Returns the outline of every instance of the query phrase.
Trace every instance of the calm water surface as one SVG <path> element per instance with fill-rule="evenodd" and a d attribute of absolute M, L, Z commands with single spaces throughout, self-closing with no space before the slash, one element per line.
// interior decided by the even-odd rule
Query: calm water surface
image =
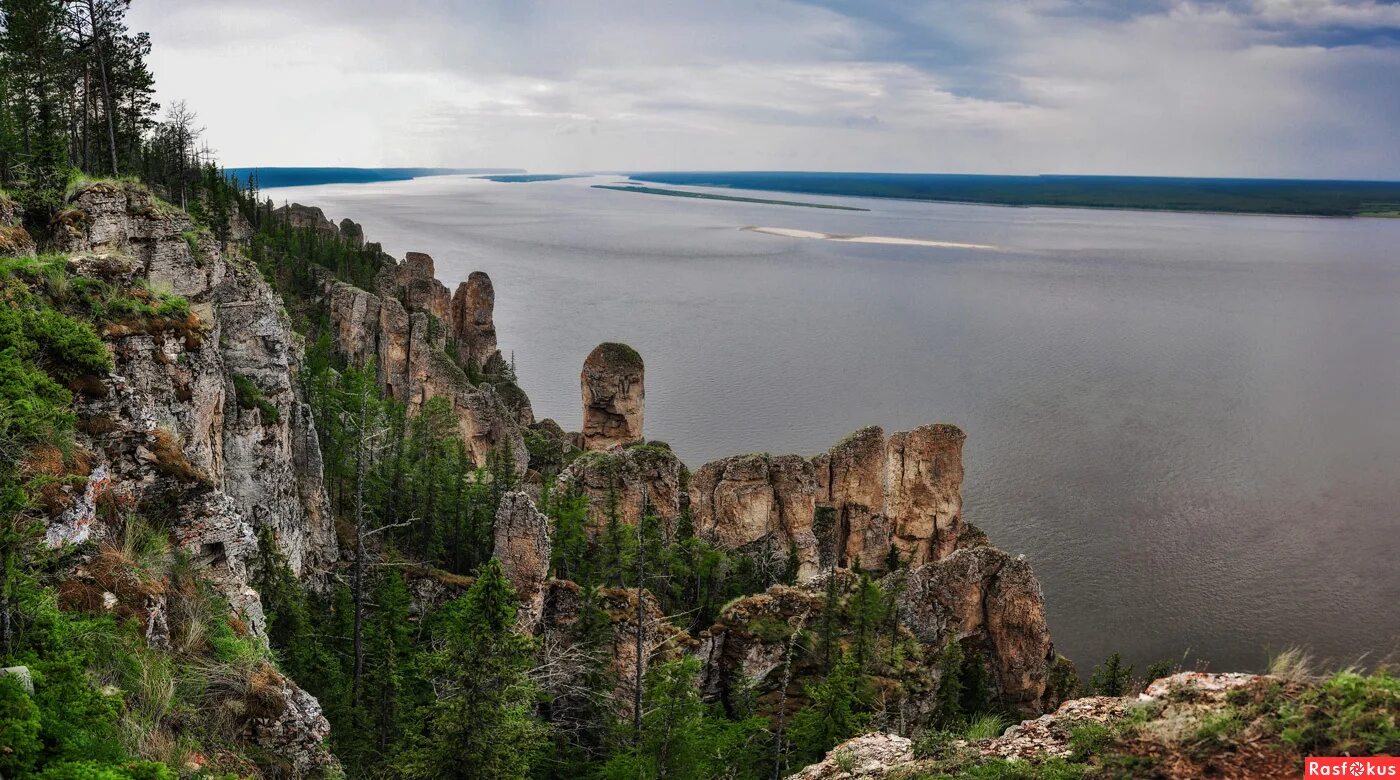
<path fill-rule="evenodd" d="M 641 350 L 647 363 L 647 435 L 668 441 L 692 468 L 716 457 L 750 451 L 817 453 L 858 427 L 876 423 L 891 431 L 935 421 L 955 422 L 967 431 L 965 513 L 1002 548 L 1028 555 L 1044 586 L 1058 648 L 1085 668 L 1117 648 L 1136 664 L 1188 655 L 1220 670 L 1259 668 L 1271 651 L 1299 643 L 1337 662 L 1392 653 L 1400 641 L 1400 222 L 993 207 L 802 196 L 793 199 L 866 206 L 863 213 L 696 200 L 589 189 L 611 177 L 519 185 L 442 176 L 387 184 L 317 186 L 268 192 L 271 197 L 320 205 L 332 218 L 352 217 L 396 256 L 413 249 L 433 254 L 439 276 L 451 289 L 472 270 L 486 270 L 496 283 L 498 332 L 539 415 L 579 427 L 578 373 L 584 356 L 601 340 L 624 340 Z M 1000 252 L 842 243 L 741 232 L 745 225 L 993 244 Z"/>

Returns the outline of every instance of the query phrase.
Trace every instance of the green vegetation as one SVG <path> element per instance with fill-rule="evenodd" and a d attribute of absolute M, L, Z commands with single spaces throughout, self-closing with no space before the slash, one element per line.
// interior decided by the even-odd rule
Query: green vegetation
<path fill-rule="evenodd" d="M 233 374 L 233 381 L 239 406 L 246 409 L 251 409 L 255 408 L 259 410 L 264 424 L 276 424 L 280 419 L 280 413 L 276 407 L 265 398 L 260 387 L 250 378 L 241 374 Z"/>
<path fill-rule="evenodd" d="M 807 207 L 812 208 L 851 211 L 868 211 L 870 209 L 830 204 L 722 195 L 710 193 L 702 193 L 669 189 L 634 185 L 591 185 L 597 189 L 699 199 L 772 205 Z"/>

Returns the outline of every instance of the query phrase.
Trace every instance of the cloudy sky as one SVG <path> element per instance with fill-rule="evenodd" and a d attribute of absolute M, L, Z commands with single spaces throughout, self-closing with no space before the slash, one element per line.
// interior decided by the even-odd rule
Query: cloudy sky
<path fill-rule="evenodd" d="M 295 0 L 135 0 L 130 23 L 154 37 L 153 64 L 162 101 L 184 98 L 207 128 L 207 140 L 227 165 L 504 166 L 536 170 L 737 169 L 1281 176 L 1400 179 L 1400 2 L 1372 0 L 1005 0 L 693 0 Z"/>

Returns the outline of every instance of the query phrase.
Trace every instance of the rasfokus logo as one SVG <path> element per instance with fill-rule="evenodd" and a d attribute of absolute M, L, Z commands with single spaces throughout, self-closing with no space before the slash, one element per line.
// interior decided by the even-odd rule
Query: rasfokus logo
<path fill-rule="evenodd" d="M 1369 778 L 1400 777 L 1400 758 L 1392 757 L 1306 757 L 1305 762 L 1305 778 Z"/>

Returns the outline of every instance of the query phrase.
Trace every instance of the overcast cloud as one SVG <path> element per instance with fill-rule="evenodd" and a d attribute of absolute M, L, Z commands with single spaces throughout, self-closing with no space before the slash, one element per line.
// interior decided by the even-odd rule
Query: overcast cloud
<path fill-rule="evenodd" d="M 1014 2 L 869 0 L 637 2 L 617 0 L 403 0 L 391 3 L 362 0 L 135 0 L 131 26 L 151 31 L 160 99 L 185 99 L 207 128 L 207 140 L 227 165 L 506 166 L 542 171 L 626 169 L 770 169 L 1340 177 L 1400 179 L 1400 3 L 1365 0 L 1261 0 L 1230 2 L 1019 0 Z"/>

